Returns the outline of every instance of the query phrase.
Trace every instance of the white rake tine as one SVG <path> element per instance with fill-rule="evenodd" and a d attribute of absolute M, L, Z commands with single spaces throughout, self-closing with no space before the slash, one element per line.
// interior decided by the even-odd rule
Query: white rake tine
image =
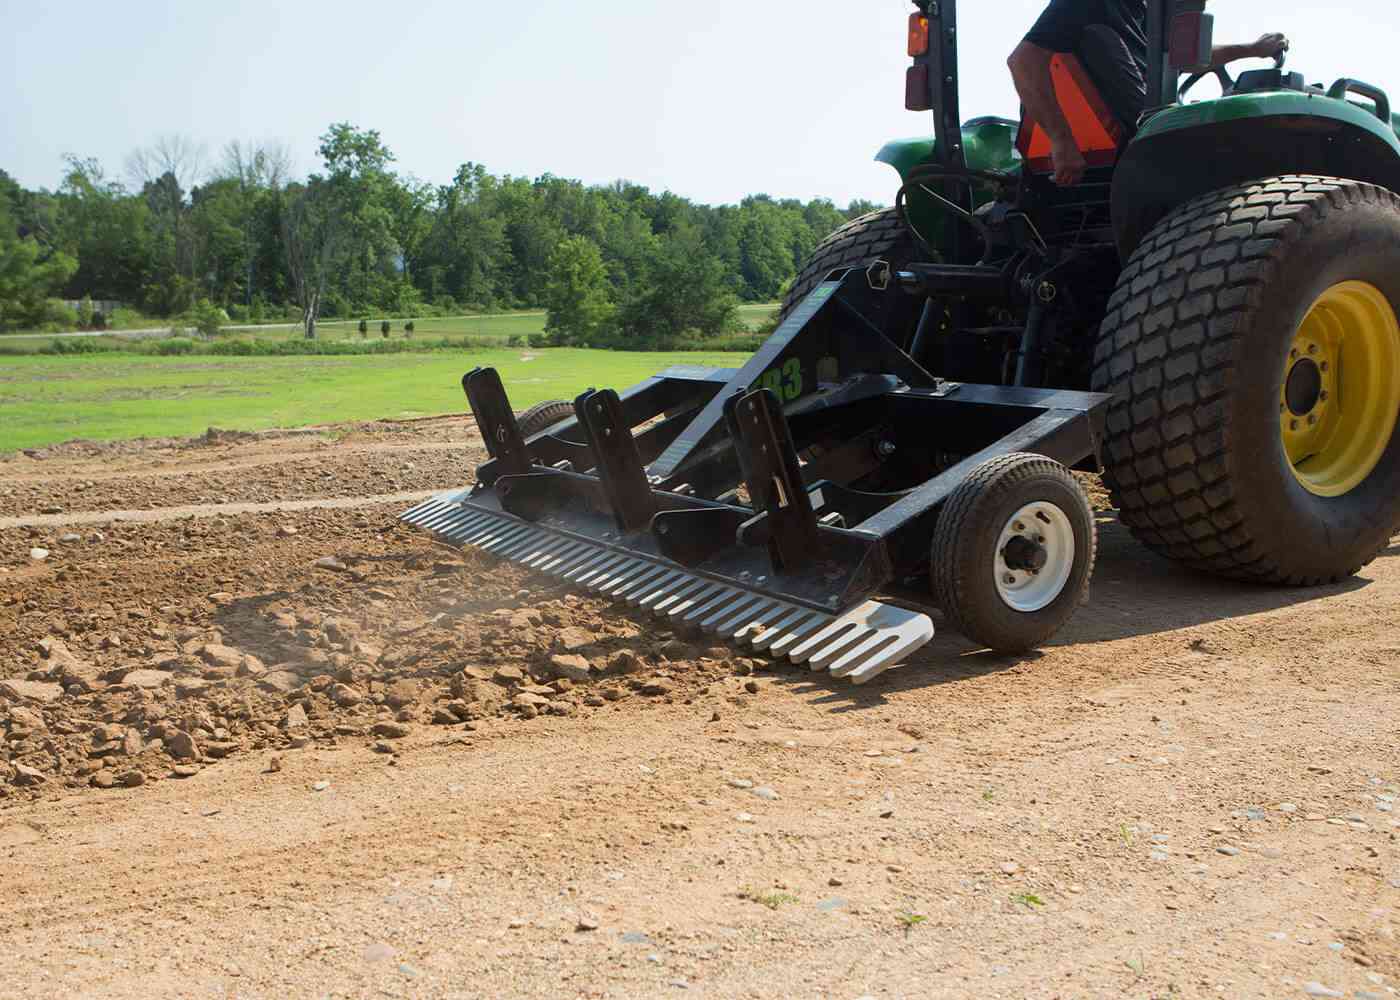
<path fill-rule="evenodd" d="M 789 629 L 768 647 L 769 656 L 780 657 L 790 654 L 793 648 L 802 642 L 807 636 L 830 625 L 834 619 L 830 615 L 814 614 L 811 618 Z"/>
<path fill-rule="evenodd" d="M 689 577 L 686 572 L 672 570 L 659 579 L 648 583 L 628 595 L 626 599 L 630 605 L 640 607 L 647 607 L 649 602 L 653 603 Z"/>
<path fill-rule="evenodd" d="M 728 607 L 736 600 L 743 596 L 744 592 L 727 586 L 722 588 L 721 592 L 703 603 L 701 603 L 682 615 L 681 621 L 686 624 L 692 624 L 698 622 L 710 613 L 722 607 Z"/>
<path fill-rule="evenodd" d="M 506 522 L 495 516 L 491 515 L 476 524 L 462 537 L 466 544 L 474 545 L 479 547 L 494 539 L 498 539 L 505 530 L 510 527 L 510 522 Z"/>
<path fill-rule="evenodd" d="M 771 599 L 764 596 L 751 593 L 737 603 L 708 617 L 700 623 L 701 630 L 707 634 L 713 634 L 725 630 L 742 619 L 743 617 L 767 606 Z"/>
<path fill-rule="evenodd" d="M 893 636 L 895 641 L 871 651 L 863 652 L 859 665 L 842 662 L 855 656 L 857 651 L 853 650 L 831 667 L 834 676 L 847 677 L 856 685 L 861 685 L 900 665 L 903 659 L 927 643 L 932 635 L 905 635 L 898 632 L 884 634 L 886 640 Z"/>
<path fill-rule="evenodd" d="M 478 548 L 487 552 L 494 552 L 511 545 L 533 530 L 529 526 L 517 525 L 508 525 L 503 530 L 475 543 Z"/>
<path fill-rule="evenodd" d="M 583 586 L 600 574 L 608 571 L 625 561 L 628 557 L 606 550 L 597 564 L 591 564 L 575 575 L 570 575 L 569 579 L 575 586 Z"/>
<path fill-rule="evenodd" d="M 660 616 L 667 613 L 678 601 L 686 599 L 707 585 L 705 581 L 686 574 L 684 579 L 668 588 L 654 597 L 649 598 L 642 606 L 656 615 Z"/>
<path fill-rule="evenodd" d="M 666 568 L 653 563 L 646 563 L 643 569 L 639 572 L 622 581 L 616 586 L 607 590 L 606 594 L 616 600 L 625 600 L 626 595 L 656 579 L 667 572 Z"/>
<path fill-rule="evenodd" d="M 603 592 L 625 578 L 629 578 L 631 573 L 645 567 L 646 563 L 637 559 L 624 558 L 623 562 L 614 566 L 594 577 L 587 585 L 588 589 L 595 592 Z"/>
<path fill-rule="evenodd" d="M 796 664 L 806 663 L 812 658 L 832 648 L 840 649 L 848 646 L 865 633 L 864 627 L 843 617 L 831 622 L 827 626 L 794 647 L 788 654 L 791 661 Z"/>
<path fill-rule="evenodd" d="M 588 543 L 572 542 L 562 550 L 543 560 L 536 568 L 540 571 L 555 576 L 559 576 L 577 560 L 587 553 L 594 550 Z"/>
<path fill-rule="evenodd" d="M 464 522 L 444 524 L 434 530 L 444 538 L 456 544 L 463 545 L 471 544 L 469 539 L 494 522 L 494 518 L 486 517 L 474 517 Z"/>
<path fill-rule="evenodd" d="M 750 638 L 751 634 L 761 629 L 766 629 L 773 621 L 794 610 L 793 606 L 781 601 L 774 601 L 771 606 L 763 608 L 760 613 L 747 613 L 721 626 L 719 630 L 725 640 L 741 644 Z"/>
<path fill-rule="evenodd" d="M 540 545 L 548 541 L 550 536 L 546 533 L 533 528 L 524 538 L 500 549 L 496 553 L 499 557 L 513 561 L 518 561 L 522 555 L 537 550 Z"/>
<path fill-rule="evenodd" d="M 790 607 L 790 613 L 776 622 L 759 634 L 748 640 L 754 650 L 761 651 L 766 650 L 781 638 L 786 631 L 818 613 L 806 608 L 798 607 Z"/>
<path fill-rule="evenodd" d="M 599 568 L 611 558 L 615 558 L 615 554 L 605 550 L 600 550 L 595 546 L 591 546 L 590 550 L 574 561 L 572 565 L 560 574 L 562 579 L 570 582 L 578 574 L 594 568 Z"/>
<path fill-rule="evenodd" d="M 699 579 L 700 586 L 690 590 L 682 600 L 665 609 L 664 614 L 670 618 L 674 618 L 685 613 L 699 602 L 707 601 L 716 594 L 725 589 L 722 585 Z M 661 612 L 661 608 L 657 607 L 656 611 Z"/>
<path fill-rule="evenodd" d="M 419 526 L 428 518 L 441 509 L 441 505 L 434 501 L 429 501 L 402 514 L 399 519 L 414 526 Z"/>
<path fill-rule="evenodd" d="M 464 520 L 462 511 L 451 508 L 446 508 L 441 510 L 430 512 L 416 522 L 420 527 L 431 531 L 436 530 L 443 526 L 450 526 Z M 472 512 L 466 512 L 469 517 Z"/>
<path fill-rule="evenodd" d="M 883 631 L 855 622 L 846 622 L 846 631 L 832 631 L 831 639 L 811 653 L 808 659 L 808 665 L 814 671 L 821 671 L 829 668 L 846 654 L 864 646 L 871 640 L 880 641 Z M 815 643 L 819 640 L 815 636 L 811 642 Z"/>
<path fill-rule="evenodd" d="M 534 569 L 540 564 L 546 561 L 552 556 L 558 553 L 570 544 L 570 540 L 556 536 L 551 536 L 550 540 L 533 553 L 520 560 L 521 564 L 529 568 Z"/>

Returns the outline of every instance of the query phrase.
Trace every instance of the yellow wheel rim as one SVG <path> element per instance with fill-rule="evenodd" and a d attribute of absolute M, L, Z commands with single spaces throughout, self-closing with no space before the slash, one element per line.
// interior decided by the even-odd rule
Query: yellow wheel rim
<path fill-rule="evenodd" d="M 1400 324 L 1388 299 L 1373 284 L 1349 280 L 1329 288 L 1314 303 L 1298 329 L 1289 351 L 1280 393 L 1280 421 L 1282 441 L 1294 475 L 1306 490 L 1320 497 L 1340 497 L 1359 487 L 1377 467 L 1390 441 L 1400 415 Z"/>

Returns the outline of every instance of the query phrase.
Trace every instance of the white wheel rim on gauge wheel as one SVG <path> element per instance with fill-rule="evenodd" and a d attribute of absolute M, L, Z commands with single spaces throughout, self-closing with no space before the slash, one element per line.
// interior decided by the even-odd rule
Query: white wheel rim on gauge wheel
<path fill-rule="evenodd" d="M 996 587 L 1003 601 L 1016 612 L 1029 613 L 1040 611 L 1052 604 L 1061 594 L 1072 572 L 1076 554 L 1074 531 L 1069 518 L 1058 506 L 1048 502 L 1036 502 L 1023 507 L 1006 523 L 997 542 L 994 569 Z"/>

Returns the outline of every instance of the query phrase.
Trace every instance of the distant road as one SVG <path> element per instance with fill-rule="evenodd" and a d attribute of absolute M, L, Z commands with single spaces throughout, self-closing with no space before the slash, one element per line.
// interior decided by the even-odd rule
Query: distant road
<path fill-rule="evenodd" d="M 9 339 L 44 339 L 103 336 L 143 339 L 170 335 L 171 326 L 156 328 L 96 331 L 71 331 L 55 333 L 0 334 L 0 342 Z M 404 322 L 431 322 L 457 320 L 475 320 L 546 315 L 543 310 L 493 314 L 478 314 L 449 317 L 418 317 L 391 321 L 400 324 Z M 239 332 L 301 329 L 302 323 L 283 323 L 281 324 L 231 325 L 221 325 L 221 332 Z M 318 322 L 318 327 L 354 326 L 358 320 Z M 376 327 L 382 320 L 375 319 L 367 321 L 371 327 Z"/>

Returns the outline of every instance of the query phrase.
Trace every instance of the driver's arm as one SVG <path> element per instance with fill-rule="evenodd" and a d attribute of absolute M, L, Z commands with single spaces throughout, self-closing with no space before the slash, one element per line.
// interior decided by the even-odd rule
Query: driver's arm
<path fill-rule="evenodd" d="M 1274 58 L 1289 50 L 1289 42 L 1285 35 L 1278 33 L 1271 33 L 1262 36 L 1255 43 L 1215 46 L 1212 53 L 1211 69 L 1221 68 L 1232 62 L 1248 58 Z"/>
<path fill-rule="evenodd" d="M 1064 186 L 1077 184 L 1088 165 L 1079 149 L 1072 129 L 1059 104 L 1051 71 L 1051 63 L 1054 53 L 1029 41 L 1022 41 L 1007 60 L 1014 83 L 1027 115 L 1042 127 L 1051 141 L 1055 183 Z"/>

